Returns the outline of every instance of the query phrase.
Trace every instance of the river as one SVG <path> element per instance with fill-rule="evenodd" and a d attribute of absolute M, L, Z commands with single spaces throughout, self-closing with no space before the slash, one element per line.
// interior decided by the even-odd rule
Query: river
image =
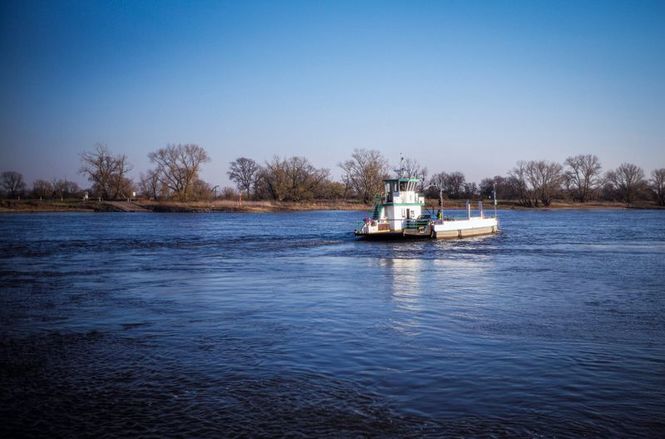
<path fill-rule="evenodd" d="M 654 436 L 665 432 L 665 211 L 625 210 L 500 211 L 501 234 L 489 237 L 450 241 L 366 242 L 355 240 L 351 232 L 366 213 L 337 211 L 249 214 L 65 213 L 0 215 L 0 436 L 174 437 L 371 435 L 388 436 Z"/>

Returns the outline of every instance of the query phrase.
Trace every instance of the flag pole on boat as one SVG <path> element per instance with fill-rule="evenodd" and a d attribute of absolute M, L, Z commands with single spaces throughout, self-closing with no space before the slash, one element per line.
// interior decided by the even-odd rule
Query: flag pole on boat
<path fill-rule="evenodd" d="M 497 205 L 496 186 L 496 182 L 493 182 L 493 201 L 494 207 L 495 219 L 497 216 Z"/>

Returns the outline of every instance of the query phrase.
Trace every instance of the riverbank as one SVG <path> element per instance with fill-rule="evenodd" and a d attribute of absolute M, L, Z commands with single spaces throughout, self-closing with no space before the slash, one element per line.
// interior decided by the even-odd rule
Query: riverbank
<path fill-rule="evenodd" d="M 1 200 L 0 205 L 0 212 L 10 213 L 69 212 L 187 212 L 195 213 L 201 212 L 280 212 L 318 210 L 366 210 L 371 208 L 363 203 L 348 201 L 286 202 L 262 201 L 246 201 L 240 202 L 232 200 L 199 201 L 191 202 L 159 201 L 146 200 L 128 201 L 107 201 L 57 200 Z"/>
<path fill-rule="evenodd" d="M 139 200 L 129 202 L 125 201 L 115 201 L 49 200 L 0 200 L 0 212 L 9 213 L 68 212 L 189 212 L 193 213 L 202 212 L 278 212 L 324 210 L 370 210 L 371 206 L 355 201 L 324 201 L 298 202 L 254 201 L 222 200 L 187 202 Z M 512 201 L 503 201 L 498 204 L 498 209 L 541 210 L 578 209 L 664 209 L 654 203 L 645 201 L 629 204 L 617 202 L 593 202 L 583 203 L 564 201 L 555 201 L 548 207 L 531 208 L 520 206 L 518 202 Z M 446 200 L 444 204 L 444 210 L 465 209 L 465 200 Z M 437 208 L 437 200 L 428 200 L 427 207 L 433 209 Z M 492 202 L 485 202 L 485 210 L 492 210 Z M 472 202 L 472 208 L 477 208 L 477 202 Z"/>

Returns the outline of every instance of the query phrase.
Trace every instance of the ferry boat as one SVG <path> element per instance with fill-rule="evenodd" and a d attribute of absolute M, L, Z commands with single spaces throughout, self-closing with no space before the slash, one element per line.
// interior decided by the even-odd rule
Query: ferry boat
<path fill-rule="evenodd" d="M 417 192 L 419 178 L 399 178 L 384 180 L 384 194 L 377 198 L 371 217 L 365 218 L 362 224 L 354 232 L 355 236 L 365 239 L 413 238 L 450 239 L 492 234 L 497 233 L 499 229 L 496 214 L 496 196 L 494 197 L 495 213 L 493 217 L 486 217 L 480 201 L 477 216 L 472 216 L 471 204 L 467 201 L 466 218 L 444 218 L 440 208 L 435 219 L 429 214 L 424 213 L 425 198 Z"/>

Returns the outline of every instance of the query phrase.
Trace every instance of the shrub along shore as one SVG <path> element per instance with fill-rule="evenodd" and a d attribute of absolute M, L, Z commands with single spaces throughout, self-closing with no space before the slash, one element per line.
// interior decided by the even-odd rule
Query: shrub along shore
<path fill-rule="evenodd" d="M 193 213 L 200 212 L 289 212 L 323 210 L 350 210 L 369 211 L 372 206 L 361 202 L 338 200 L 307 202 L 245 201 L 220 200 L 187 202 L 139 200 L 129 202 L 113 201 L 85 201 L 74 199 L 60 201 L 52 200 L 29 200 L 0 200 L 0 213 L 76 212 L 189 212 Z M 609 202 L 601 201 L 585 203 L 555 200 L 547 207 L 539 210 L 560 209 L 664 209 L 652 202 L 638 202 L 629 204 L 618 202 Z M 515 201 L 498 201 L 498 209 L 533 210 L 535 208 L 525 208 Z M 444 210 L 456 210 L 465 209 L 466 205 L 464 200 L 447 200 L 444 204 Z M 434 210 L 438 209 L 438 200 L 428 199 L 425 207 Z M 493 208 L 492 202 L 489 200 L 484 203 L 485 212 L 490 212 Z M 472 209 L 477 209 L 477 202 L 471 202 Z"/>

